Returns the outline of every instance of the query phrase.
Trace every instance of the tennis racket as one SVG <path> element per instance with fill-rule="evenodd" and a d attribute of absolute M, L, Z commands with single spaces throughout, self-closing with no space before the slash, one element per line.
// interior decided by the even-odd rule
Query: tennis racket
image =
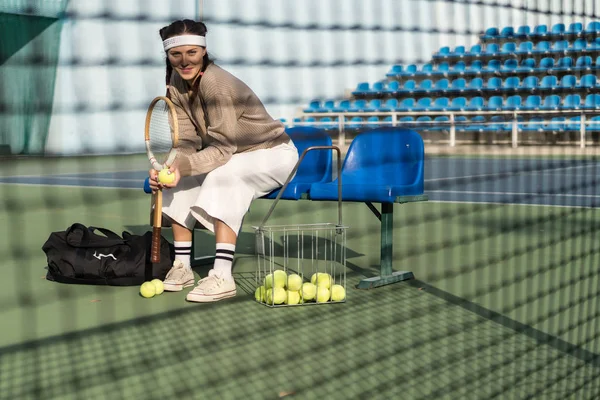
<path fill-rule="evenodd" d="M 145 142 L 147 153 L 151 166 L 157 171 L 170 167 L 174 161 L 177 154 L 176 150 L 179 132 L 177 116 L 175 108 L 172 102 L 166 97 L 160 96 L 153 99 L 148 108 L 145 124 Z M 154 205 L 153 216 L 153 227 L 151 251 L 151 263 L 160 263 L 161 224 L 162 226 L 162 190 L 158 190 L 154 195 L 153 201 Z"/>

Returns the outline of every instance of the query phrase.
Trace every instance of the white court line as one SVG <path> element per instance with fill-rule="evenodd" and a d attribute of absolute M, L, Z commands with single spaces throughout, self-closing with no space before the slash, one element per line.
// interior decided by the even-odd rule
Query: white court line
<path fill-rule="evenodd" d="M 143 189 L 142 187 L 136 188 L 126 187 L 104 186 L 95 186 L 73 185 L 54 184 L 48 183 L 32 183 L 10 182 L 0 182 L 0 185 L 28 186 L 48 186 L 60 188 L 69 188 L 92 189 L 108 189 L 131 190 L 139 190 Z"/>
<path fill-rule="evenodd" d="M 561 167 L 539 170 L 525 171 L 521 171 L 511 172 L 511 171 L 492 173 L 486 174 L 470 175 L 454 177 L 435 178 L 431 179 L 426 179 L 425 182 L 430 182 L 450 180 L 468 179 L 472 178 L 487 177 L 501 175 L 506 175 L 510 176 L 513 175 L 526 174 L 543 173 L 551 171 L 567 170 L 572 169 L 581 168 L 585 168 L 593 165 L 580 165 L 582 166 Z"/>
<path fill-rule="evenodd" d="M 464 204 L 488 204 L 492 205 L 515 206 L 540 207 L 545 207 L 568 208 L 576 208 L 595 209 L 598 207 L 584 206 L 557 205 L 547 204 L 541 204 L 519 203 L 512 203 L 494 202 L 472 201 L 457 201 L 435 200 L 428 200 L 428 203 L 444 203 L 457 204 L 455 203 Z"/>
<path fill-rule="evenodd" d="M 524 196 L 528 195 L 543 196 L 569 197 L 577 197 L 596 198 L 600 198 L 600 195 L 590 195 L 568 194 L 542 193 L 530 192 L 523 192 L 525 193 L 517 192 L 495 192 L 473 191 L 464 191 L 442 190 L 433 190 L 427 191 L 426 189 L 425 193 L 455 193 L 466 194 L 489 195 L 515 195 Z"/>
<path fill-rule="evenodd" d="M 97 181 L 108 180 L 112 181 L 127 182 L 140 182 L 139 179 L 112 178 L 108 177 L 105 178 L 101 177 L 82 177 L 62 176 L 58 175 L 46 176 L 33 175 L 31 176 L 20 176 L 0 177 L 0 182 L 4 179 L 12 179 L 16 181 L 14 182 L 1 182 L 4 183 L 15 183 L 38 184 L 52 184 L 50 183 L 40 183 L 20 182 L 15 182 L 20 179 L 26 179 L 35 178 L 46 181 L 50 181 L 54 178 L 58 180 L 74 180 Z"/>

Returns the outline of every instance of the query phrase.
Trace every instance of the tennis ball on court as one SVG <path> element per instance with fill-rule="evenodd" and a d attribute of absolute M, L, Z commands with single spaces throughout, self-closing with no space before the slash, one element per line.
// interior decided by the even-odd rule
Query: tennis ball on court
<path fill-rule="evenodd" d="M 154 285 L 155 289 L 156 295 L 159 295 L 163 293 L 164 291 L 164 286 L 162 281 L 158 279 L 154 279 L 150 282 Z"/>
<path fill-rule="evenodd" d="M 316 295 L 317 289 L 317 287 L 313 284 L 309 282 L 307 282 L 302 285 L 301 294 L 301 296 L 304 301 L 309 301 L 314 299 Z"/>
<path fill-rule="evenodd" d="M 287 274 L 282 270 L 275 270 L 272 274 L 268 274 L 265 278 L 265 288 L 270 289 L 268 288 L 276 287 L 283 288 L 286 286 L 287 278 Z"/>
<path fill-rule="evenodd" d="M 298 304 L 300 301 L 300 295 L 298 291 L 294 291 L 288 290 L 286 292 L 286 297 L 285 304 L 292 305 Z"/>
<path fill-rule="evenodd" d="M 317 294 L 316 296 L 317 302 L 321 303 L 329 301 L 330 297 L 330 293 L 329 289 L 324 286 L 318 286 L 317 289 Z"/>
<path fill-rule="evenodd" d="M 175 173 L 173 173 L 168 169 L 163 169 L 159 171 L 158 175 L 158 179 L 160 183 L 167 184 L 173 183 L 175 180 Z"/>
<path fill-rule="evenodd" d="M 256 301 L 261 302 L 265 302 L 265 290 L 266 292 L 265 286 L 261 286 L 257 288 L 255 292 L 255 297 Z"/>
<path fill-rule="evenodd" d="M 155 285 L 148 281 L 143 283 L 140 288 L 140 293 L 143 297 L 148 298 L 152 297 L 156 294 L 156 290 Z"/>
<path fill-rule="evenodd" d="M 302 278 L 300 275 L 296 274 L 290 274 L 287 279 L 287 286 L 288 290 L 293 291 L 297 291 L 301 288 L 303 281 L 302 283 Z"/>
<path fill-rule="evenodd" d="M 332 286 L 331 291 L 331 300 L 334 301 L 341 301 L 345 299 L 345 295 L 346 295 L 344 287 L 338 284 Z"/>
<path fill-rule="evenodd" d="M 331 287 L 332 281 L 332 276 L 327 273 L 320 273 L 320 272 L 312 275 L 311 279 L 311 283 L 318 286 L 323 286 L 328 289 Z"/>

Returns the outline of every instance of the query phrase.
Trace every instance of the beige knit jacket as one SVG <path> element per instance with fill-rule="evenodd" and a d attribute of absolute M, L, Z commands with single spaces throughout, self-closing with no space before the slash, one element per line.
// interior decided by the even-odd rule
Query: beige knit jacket
<path fill-rule="evenodd" d="M 290 141 L 281 122 L 272 118 L 254 92 L 242 81 L 218 66 L 211 63 L 206 69 L 201 79 L 197 98 L 190 106 L 190 86 L 176 71 L 172 73 L 169 90 L 171 99 L 177 111 L 179 126 L 179 134 L 178 155 L 175 162 L 182 176 L 205 174 L 228 162 L 233 154 L 274 147 Z M 203 100 L 208 116 L 205 121 L 202 102 Z"/>

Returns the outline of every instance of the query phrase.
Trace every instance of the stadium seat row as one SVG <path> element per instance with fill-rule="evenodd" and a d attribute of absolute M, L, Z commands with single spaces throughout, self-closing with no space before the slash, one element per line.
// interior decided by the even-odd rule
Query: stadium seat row
<path fill-rule="evenodd" d="M 513 58 L 509 58 L 504 60 L 493 59 L 487 62 L 486 67 L 479 59 L 468 64 L 462 61 L 457 62 L 452 65 L 446 62 L 442 62 L 435 66 L 430 63 L 424 64 L 420 70 L 416 64 L 410 64 L 405 67 L 399 64 L 393 65 L 386 75 L 388 77 L 419 77 L 435 75 L 440 75 L 444 76 L 453 75 L 462 75 L 469 74 L 474 75 L 490 73 L 490 74 L 519 72 L 526 73 L 538 73 L 542 74 L 565 71 L 582 72 L 600 68 L 600 56 L 596 58 L 595 64 L 591 56 L 584 56 L 576 57 L 575 62 L 571 56 L 562 57 L 557 60 L 551 57 L 543 57 L 538 64 L 535 58 L 528 58 L 521 61 Z"/>
<path fill-rule="evenodd" d="M 542 55 L 554 53 L 562 54 L 566 54 L 574 52 L 600 51 L 600 38 L 596 38 L 590 42 L 584 39 L 577 39 L 571 44 L 566 40 L 560 40 L 552 43 L 548 41 L 541 41 L 534 45 L 532 41 L 518 42 L 506 42 L 501 45 L 494 43 L 489 43 L 483 47 L 479 44 L 473 45 L 470 49 L 470 51 L 466 51 L 465 46 L 456 46 L 452 52 L 448 46 L 441 47 L 437 53 L 433 55 L 434 60 L 453 58 L 475 58 L 487 56 L 503 55 Z"/>
<path fill-rule="evenodd" d="M 360 82 L 352 94 L 357 97 L 398 97 L 409 94 L 437 94 L 472 92 L 483 93 L 493 93 L 501 91 L 512 92 L 516 91 L 535 92 L 551 92 L 559 90 L 592 90 L 600 88 L 600 83 L 595 75 L 587 74 L 578 79 L 576 75 L 569 74 L 564 76 L 559 80 L 555 75 L 547 75 L 540 78 L 536 76 L 528 76 L 522 79 L 517 76 L 509 76 L 503 80 L 499 77 L 492 77 L 485 81 L 481 78 L 475 78 L 468 80 L 461 78 L 450 80 L 445 78 L 434 81 L 430 79 L 424 79 L 418 83 L 413 79 L 406 80 L 403 84 L 399 81 L 394 80 L 389 82 L 375 82 L 371 87 L 368 82 Z"/>
<path fill-rule="evenodd" d="M 347 112 L 398 112 L 421 111 L 492 111 L 515 110 L 575 110 L 579 109 L 592 110 L 600 110 L 600 94 L 588 94 L 583 101 L 581 96 L 577 94 L 569 94 L 563 98 L 558 95 L 548 95 L 543 99 L 538 95 L 530 95 L 525 98 L 519 95 L 510 96 L 505 99 L 501 96 L 491 96 L 487 100 L 480 96 L 473 97 L 469 100 L 465 97 L 457 97 L 453 98 L 441 97 L 434 99 L 425 96 L 419 99 L 411 98 L 398 99 L 392 98 L 384 101 L 380 99 L 373 99 L 369 101 L 363 99 L 349 100 L 343 100 L 338 103 L 332 100 L 323 103 L 316 101 L 312 102 L 309 108 L 305 109 L 304 113 Z"/>
<path fill-rule="evenodd" d="M 588 22 L 588 26 L 584 29 L 583 23 L 579 22 L 570 23 L 567 28 L 564 23 L 557 23 L 553 25 L 550 31 L 548 31 L 548 26 L 544 24 L 537 25 L 533 28 L 527 25 L 521 26 L 516 30 L 511 26 L 506 26 L 501 29 L 494 27 L 489 28 L 479 37 L 484 41 L 499 39 L 522 38 L 545 38 L 549 37 L 558 38 L 568 36 L 573 36 L 594 35 L 600 33 L 600 22 L 596 21 Z"/>

